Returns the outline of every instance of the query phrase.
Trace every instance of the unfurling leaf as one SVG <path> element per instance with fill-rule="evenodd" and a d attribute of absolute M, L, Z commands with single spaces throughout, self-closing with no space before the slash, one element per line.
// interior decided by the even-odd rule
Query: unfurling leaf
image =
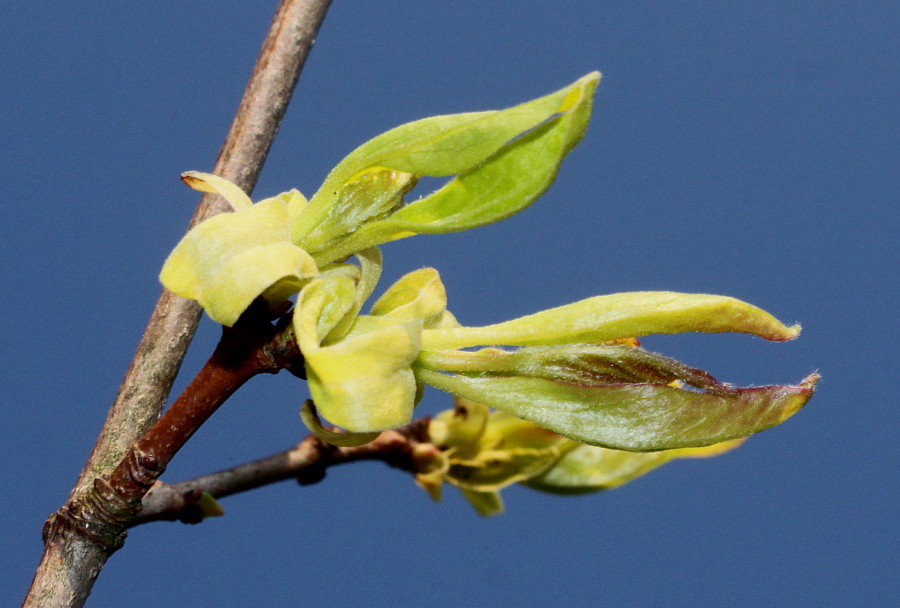
<path fill-rule="evenodd" d="M 724 390 L 716 393 L 692 391 L 667 385 L 641 383 L 637 384 L 579 385 L 534 377 L 472 377 L 445 374 L 420 368 L 416 376 L 426 384 L 509 413 L 583 443 L 631 451 L 648 451 L 708 445 L 747 436 L 783 422 L 801 408 L 811 396 L 818 377 L 810 377 L 798 386 L 773 386 Z"/>
<path fill-rule="evenodd" d="M 578 443 L 528 422 L 502 412 L 491 412 L 486 406 L 457 396 L 454 408 L 440 413 L 433 418 L 429 427 L 429 435 L 434 445 L 441 448 L 445 459 L 440 467 L 434 467 L 428 477 L 430 492 L 439 492 L 441 481 L 447 481 L 460 488 L 465 498 L 483 515 L 491 515 L 503 511 L 499 490 L 513 483 L 520 483 L 539 490 L 561 494 L 574 494 L 612 489 L 630 481 L 673 459 L 715 456 L 735 448 L 743 443 L 743 439 L 697 448 L 686 448 L 649 452 L 629 452 Z"/>
<path fill-rule="evenodd" d="M 523 482 L 531 488 L 554 493 L 577 494 L 612 489 L 629 482 L 674 459 L 687 458 L 699 458 L 715 456 L 734 449 L 745 441 L 741 439 L 697 448 L 686 448 L 648 452 L 629 452 L 582 444 L 568 451 L 551 466 L 538 475 Z"/>
<path fill-rule="evenodd" d="M 767 312 L 734 298 L 714 295 L 648 291 L 621 293 L 590 298 L 502 323 L 483 327 L 461 327 L 426 331 L 423 337 L 423 350 L 441 350 L 483 345 L 545 345 L 586 342 L 604 342 L 638 336 L 692 332 L 716 333 L 727 332 L 750 333 L 770 340 L 781 341 L 795 338 L 800 332 L 799 326 L 785 326 Z"/>
<path fill-rule="evenodd" d="M 475 328 L 452 326 L 425 330 L 415 373 L 421 382 L 514 415 L 583 443 L 633 451 L 648 451 L 708 445 L 753 434 L 782 422 L 802 407 L 812 394 L 813 377 L 802 385 L 737 389 L 717 382 L 711 375 L 661 356 L 621 344 L 596 344 L 655 333 L 702 332 L 733 332 L 752 333 L 771 340 L 789 340 L 799 334 L 799 326 L 787 327 L 765 311 L 730 297 L 667 292 L 634 292 L 595 297 L 499 324 Z M 488 344 L 522 346 L 517 352 L 491 348 L 472 352 L 449 349 Z M 706 392 L 668 385 L 677 380 Z"/>
<path fill-rule="evenodd" d="M 218 191 L 230 201 L 238 211 L 218 215 L 202 222 L 188 232 L 166 260 L 159 278 L 166 288 L 180 296 L 198 301 L 212 319 L 230 327 L 258 296 L 263 296 L 276 305 L 300 289 L 304 283 L 318 273 L 317 265 L 305 251 L 291 242 L 289 230 L 290 200 L 277 197 L 253 205 L 242 191 L 222 178 L 191 172 L 188 183 L 205 191 Z"/>
<path fill-rule="evenodd" d="M 301 408 L 300 413 L 301 419 L 314 435 L 320 439 L 331 445 L 342 447 L 353 447 L 363 445 L 372 441 L 380 435 L 380 432 L 355 433 L 356 432 L 340 432 L 327 429 L 322 424 L 312 400 L 306 400 Z"/>
<path fill-rule="evenodd" d="M 332 171 L 293 226 L 293 240 L 311 253 L 320 264 L 343 258 L 360 249 L 417 234 L 434 234 L 465 230 L 504 219 L 526 207 L 548 188 L 556 176 L 560 162 L 584 135 L 599 74 L 594 73 L 553 94 L 505 110 L 438 116 L 406 124 L 376 137 L 350 154 Z M 348 221 L 337 210 L 349 196 L 344 190 L 370 172 L 394 172 L 389 184 L 365 184 L 369 199 L 390 201 L 374 205 L 379 211 L 371 214 L 367 205 L 359 216 Z M 408 185 L 418 176 L 446 176 L 458 174 L 438 191 L 405 206 L 397 206 Z"/>
<path fill-rule="evenodd" d="M 407 274 L 391 286 L 372 307 L 371 314 L 375 316 L 380 316 L 421 319 L 425 328 L 438 327 L 442 320 L 446 309 L 446 291 L 437 271 L 432 268 L 424 268 Z"/>
<path fill-rule="evenodd" d="M 689 367 L 675 360 L 635 347 L 619 344 L 572 344 L 564 345 L 523 347 L 513 351 L 496 348 L 487 348 L 476 351 L 422 351 L 417 362 L 430 369 L 469 375 L 486 375 L 532 377 L 582 385 L 653 382 L 659 384 L 666 384 L 677 380 L 694 387 L 716 391 L 725 389 L 707 372 Z"/>
<path fill-rule="evenodd" d="M 416 177 L 409 173 L 377 167 L 372 167 L 351 178 L 341 186 L 332 205 L 325 209 L 326 214 L 318 225 L 304 237 L 303 244 L 307 250 L 316 251 L 325 247 L 331 242 L 346 236 L 353 232 L 366 222 L 384 218 L 402 205 L 404 195 L 416 185 Z"/>
<path fill-rule="evenodd" d="M 546 470 L 574 443 L 564 437 L 502 412 L 491 412 L 483 405 L 457 396 L 454 409 L 439 413 L 429 424 L 429 435 L 434 445 L 441 448 L 446 463 L 438 471 L 437 467 L 426 477 L 428 484 L 419 481 L 433 496 L 438 493 L 442 482 L 446 481 L 460 488 L 465 498 L 483 515 L 487 516 L 502 512 L 502 502 L 497 491 L 511 484 L 524 481 Z"/>
<path fill-rule="evenodd" d="M 355 285 L 349 277 L 337 276 L 316 279 L 305 287 L 299 296 L 293 319 L 294 331 L 305 359 L 308 383 L 312 397 L 319 412 L 331 422 L 350 431 L 361 432 L 379 431 L 403 425 L 410 421 L 416 394 L 416 382 L 410 367 L 418 352 L 422 328 L 422 320 L 367 316 L 357 317 L 346 334 L 330 343 L 322 342 L 355 306 Z"/>

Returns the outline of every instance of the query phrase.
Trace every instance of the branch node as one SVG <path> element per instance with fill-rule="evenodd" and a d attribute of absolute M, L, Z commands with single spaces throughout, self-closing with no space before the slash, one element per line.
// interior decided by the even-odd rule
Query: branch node
<path fill-rule="evenodd" d="M 136 446 L 129 450 L 120 466 L 115 473 L 119 473 L 124 479 L 116 475 L 112 475 L 114 489 L 118 492 L 118 496 L 125 497 L 125 500 L 131 501 L 134 494 L 138 494 L 136 498 L 137 502 L 164 472 L 165 467 L 154 453 L 143 451 Z M 95 490 L 98 484 L 95 480 Z"/>
<path fill-rule="evenodd" d="M 140 499 L 130 500 L 122 497 L 105 478 L 95 478 L 92 488 L 77 498 L 72 499 L 48 518 L 43 527 L 42 534 L 45 543 L 50 544 L 73 533 L 111 551 L 119 549 L 124 543 L 127 535 L 125 529 L 127 522 L 131 521 L 142 508 Z"/>
<path fill-rule="evenodd" d="M 311 456 L 309 460 L 309 464 L 298 471 L 295 477 L 298 484 L 302 486 L 311 485 L 318 483 L 325 479 L 328 467 L 331 463 L 331 457 L 339 449 L 313 435 L 309 435 L 300 445 L 304 444 L 315 451 L 315 456 Z"/>

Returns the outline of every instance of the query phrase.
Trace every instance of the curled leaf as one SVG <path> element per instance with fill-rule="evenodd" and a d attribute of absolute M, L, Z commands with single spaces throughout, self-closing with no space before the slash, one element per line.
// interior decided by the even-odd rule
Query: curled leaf
<path fill-rule="evenodd" d="M 429 424 L 428 432 L 432 443 L 440 447 L 453 449 L 455 453 L 466 457 L 476 452 L 480 440 L 486 430 L 489 417 L 489 408 L 483 405 L 457 396 L 454 401 L 455 405 L 453 409 L 441 412 L 432 418 Z"/>
<path fill-rule="evenodd" d="M 407 124 L 382 134 L 354 151 L 331 172 L 302 215 L 298 217 L 293 230 L 295 242 L 310 250 L 320 264 L 343 258 L 363 248 L 421 233 L 436 234 L 470 229 L 506 218 L 526 207 L 550 186 L 563 158 L 583 136 L 590 114 L 593 92 L 599 80 L 599 74 L 593 73 L 550 95 L 505 110 L 433 117 Z M 393 171 L 412 176 L 458 175 L 431 195 L 385 214 L 372 214 L 351 230 L 330 228 L 339 223 L 334 208 L 342 205 L 343 188 L 369 171 Z M 331 239 L 316 237 L 317 233 L 332 235 Z M 392 188 L 382 188 L 383 192 L 390 193 Z"/>
<path fill-rule="evenodd" d="M 604 342 L 637 336 L 691 332 L 719 333 L 724 332 L 751 333 L 770 340 L 781 341 L 795 338 L 800 332 L 799 326 L 785 326 L 767 312 L 734 298 L 714 295 L 648 291 L 622 293 L 595 297 L 498 324 L 482 327 L 463 327 L 427 330 L 423 336 L 423 350 L 443 350 L 482 345 L 546 345 L 583 342 Z"/>
<path fill-rule="evenodd" d="M 636 383 L 649 382 L 664 384 L 679 380 L 693 387 L 716 391 L 723 390 L 720 384 L 707 372 L 689 367 L 675 360 L 635 347 L 618 344 L 570 344 L 564 345 L 525 347 L 512 351 L 489 347 L 478 351 L 422 351 L 417 362 L 430 369 L 472 375 L 492 375 L 532 377 L 585 385 L 608 383 Z"/>
<path fill-rule="evenodd" d="M 312 252 L 320 251 L 330 243 L 355 231 L 362 225 L 373 220 L 384 218 L 403 204 L 403 196 L 416 185 L 416 177 L 410 173 L 378 167 L 371 167 L 352 177 L 342 185 L 331 205 L 324 208 L 324 214 L 319 224 L 301 238 L 304 248 Z"/>
<path fill-rule="evenodd" d="M 775 386 L 735 389 L 713 393 L 692 391 L 667 385 L 651 384 L 615 384 L 586 386 L 533 377 L 473 377 L 445 374 L 417 367 L 417 377 L 426 384 L 506 412 L 580 442 L 629 451 L 648 451 L 709 445 L 750 435 L 780 423 L 800 409 L 811 397 L 817 376 L 812 376 L 797 386 Z"/>
<path fill-rule="evenodd" d="M 631 452 L 581 444 L 568 451 L 551 466 L 540 474 L 524 481 L 529 487 L 548 492 L 566 494 L 577 494 L 612 489 L 629 482 L 672 460 L 682 458 L 699 458 L 715 456 L 734 449 L 743 443 L 744 439 L 740 439 L 703 447 L 674 449 L 651 452 Z"/>
<path fill-rule="evenodd" d="M 415 402 L 417 386 L 410 366 L 419 350 L 422 320 L 358 316 L 347 333 L 332 343 L 321 342 L 354 306 L 355 291 L 348 290 L 346 277 L 336 277 L 331 280 L 319 279 L 306 286 L 299 296 L 293 319 L 294 331 L 304 357 L 311 395 L 320 413 L 333 423 L 353 432 L 379 431 L 400 426 L 410 421 Z"/>
<path fill-rule="evenodd" d="M 381 275 L 383 263 L 380 249 L 373 247 L 354 254 L 360 264 L 355 278 L 357 282 L 353 304 L 349 307 L 341 321 L 334 326 L 324 341 L 334 341 L 345 335 L 349 330 L 366 301 L 370 297 L 376 286 Z"/>
<path fill-rule="evenodd" d="M 264 295 L 276 304 L 300 289 L 303 284 L 318 273 L 317 265 L 304 250 L 292 244 L 289 233 L 287 204 L 284 200 L 273 198 L 233 213 L 222 214 L 203 221 L 188 232 L 166 260 L 159 278 L 167 289 L 185 298 L 198 301 L 212 319 L 230 327 L 258 296 Z"/>
<path fill-rule="evenodd" d="M 536 475 L 555 462 L 571 442 L 564 437 L 526 421 L 501 412 L 489 412 L 484 405 L 457 397 L 454 409 L 437 415 L 430 424 L 429 433 L 435 444 L 447 450 L 449 467 L 445 474 L 446 480 L 458 487 L 480 492 L 492 492 Z"/>
<path fill-rule="evenodd" d="M 235 212 L 249 209 L 253 204 L 250 198 L 241 188 L 224 178 L 211 174 L 194 171 L 186 171 L 181 176 L 182 181 L 192 189 L 199 191 L 218 194 L 226 200 Z"/>
<path fill-rule="evenodd" d="M 360 433 L 344 431 L 340 432 L 327 429 L 323 426 L 319 418 L 312 400 L 306 400 L 301 408 L 300 413 L 301 419 L 312 433 L 327 443 L 335 446 L 344 447 L 353 447 L 363 445 L 372 441 L 380 435 L 380 432 L 374 432 Z"/>
<path fill-rule="evenodd" d="M 425 328 L 434 327 L 441 323 L 446 309 L 446 291 L 437 271 L 432 268 L 424 268 L 407 274 L 392 285 L 378 300 L 373 306 L 371 314 L 375 316 L 384 316 L 400 318 L 410 318 L 421 319 Z"/>

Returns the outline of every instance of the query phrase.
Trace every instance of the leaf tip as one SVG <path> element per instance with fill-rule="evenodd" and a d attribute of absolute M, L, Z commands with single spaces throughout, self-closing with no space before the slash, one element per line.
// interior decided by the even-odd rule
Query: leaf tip
<path fill-rule="evenodd" d="M 802 388 L 807 389 L 811 392 L 814 391 L 817 384 L 821 379 L 821 375 L 817 372 L 813 372 L 801 381 L 799 385 Z"/>
<path fill-rule="evenodd" d="M 206 174 L 196 171 L 187 171 L 182 173 L 180 177 L 181 181 L 194 190 L 204 192 L 215 192 L 215 190 L 210 187 L 204 178 Z"/>
<path fill-rule="evenodd" d="M 821 378 L 817 371 L 805 377 L 796 387 L 787 387 L 793 394 L 784 401 L 779 418 L 775 425 L 780 424 L 795 414 L 802 409 L 813 395 L 817 384 Z"/>
<path fill-rule="evenodd" d="M 796 323 L 792 325 L 786 327 L 781 337 L 780 335 L 776 340 L 779 341 L 787 341 L 796 339 L 800 334 L 802 330 L 801 325 Z"/>

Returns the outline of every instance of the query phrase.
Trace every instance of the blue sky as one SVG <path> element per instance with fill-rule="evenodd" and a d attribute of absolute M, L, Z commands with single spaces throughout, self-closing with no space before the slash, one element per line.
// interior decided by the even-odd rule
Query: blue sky
<path fill-rule="evenodd" d="M 515 487 L 505 492 L 506 514 L 483 521 L 453 492 L 434 505 L 407 475 L 371 463 L 338 468 L 318 487 L 282 484 L 223 501 L 227 516 L 192 527 L 160 523 L 137 528 L 101 574 L 88 606 L 232 605 L 491 606 L 870 606 L 887 605 L 898 596 L 896 354 L 897 265 L 898 7 L 893 2 L 592 2 L 336 2 L 329 12 L 255 193 L 263 197 L 294 187 L 311 194 L 330 167 L 358 144 L 397 124 L 429 115 L 505 107 L 550 92 L 595 69 L 603 72 L 589 134 L 565 162 L 554 187 L 536 205 L 504 223 L 456 235 L 411 238 L 385 247 L 385 283 L 419 266 L 439 268 L 455 315 L 467 325 L 494 322 L 597 294 L 650 288 L 737 296 L 805 328 L 799 341 L 775 345 L 745 336 L 650 337 L 643 344 L 738 384 L 790 383 L 818 369 L 824 376 L 819 392 L 799 415 L 718 459 L 674 463 L 614 492 L 562 499 Z M 156 278 L 163 259 L 182 234 L 198 197 L 177 180 L 182 170 L 210 170 L 274 9 L 275 2 L 159 2 L 149 3 L 4 3 L 0 105 L 6 219 L 1 223 L 3 340 L 7 354 L 0 376 L 3 556 L 0 605 L 20 602 L 40 554 L 40 524 L 64 499 L 85 460 L 160 289 Z M 164 479 L 176 481 L 286 449 L 304 434 L 297 413 L 306 389 L 291 376 L 257 378 L 222 409 L 173 462 Z M 218 330 L 206 319 L 188 355 L 178 389 L 210 353 Z M 449 406 L 447 396 L 434 393 L 421 406 L 426 414 Z"/>

